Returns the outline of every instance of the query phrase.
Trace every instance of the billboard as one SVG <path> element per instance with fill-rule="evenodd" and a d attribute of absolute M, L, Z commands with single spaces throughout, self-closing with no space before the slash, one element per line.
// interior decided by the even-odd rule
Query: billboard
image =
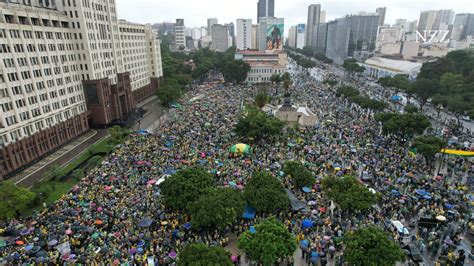
<path fill-rule="evenodd" d="M 266 38 L 266 50 L 279 50 L 283 49 L 283 43 L 284 25 L 282 24 L 269 24 L 267 25 Z"/>
<path fill-rule="evenodd" d="M 300 33 L 305 33 L 305 28 L 306 24 L 298 24 L 297 27 L 297 32 Z"/>

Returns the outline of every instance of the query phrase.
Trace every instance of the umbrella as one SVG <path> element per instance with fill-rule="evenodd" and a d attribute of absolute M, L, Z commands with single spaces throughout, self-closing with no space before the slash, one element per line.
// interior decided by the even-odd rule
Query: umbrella
<path fill-rule="evenodd" d="M 401 195 L 398 190 L 393 189 L 392 191 L 391 189 L 391 193 L 393 196 L 397 196 L 397 197 Z"/>
<path fill-rule="evenodd" d="M 71 229 L 67 229 L 65 232 L 66 235 L 71 235 L 72 234 L 72 230 Z"/>
<path fill-rule="evenodd" d="M 152 179 L 147 182 L 148 185 L 152 185 L 156 183 L 158 181 L 154 179 Z"/>
<path fill-rule="evenodd" d="M 141 220 L 140 221 L 138 225 L 140 227 L 150 227 L 153 222 L 153 219 L 149 218 L 144 218 Z"/>
<path fill-rule="evenodd" d="M 31 232 L 27 229 L 22 229 L 24 230 L 20 231 L 20 235 L 24 236 L 29 234 Z"/>
<path fill-rule="evenodd" d="M 233 255 L 232 254 L 231 259 L 233 262 L 237 262 L 237 256 Z"/>
<path fill-rule="evenodd" d="M 425 195 L 424 194 L 423 199 L 430 200 L 433 198 L 429 195 Z"/>
<path fill-rule="evenodd" d="M 252 234 L 253 234 L 257 232 L 254 226 L 250 226 L 249 228 L 249 232 Z"/>
<path fill-rule="evenodd" d="M 313 251 L 311 253 L 311 257 L 316 257 L 316 259 L 319 255 L 317 252 Z"/>
<path fill-rule="evenodd" d="M 302 187 L 302 191 L 306 193 L 307 193 L 311 192 L 311 189 L 307 187 Z"/>
<path fill-rule="evenodd" d="M 309 228 L 313 227 L 313 222 L 310 220 L 308 219 L 306 219 L 302 221 L 302 227 L 305 228 Z"/>
<path fill-rule="evenodd" d="M 451 209 L 454 208 L 454 205 L 453 205 L 449 203 L 445 203 L 444 205 L 447 209 Z"/>
<path fill-rule="evenodd" d="M 131 248 L 130 250 L 129 248 L 129 253 L 132 255 L 136 254 L 137 250 L 135 248 Z"/>
<path fill-rule="evenodd" d="M 232 153 L 243 154 L 247 154 L 251 152 L 251 148 L 248 144 L 238 143 L 240 144 L 236 144 L 231 147 L 230 150 Z"/>
<path fill-rule="evenodd" d="M 422 189 L 417 189 L 416 188 L 415 193 L 421 196 L 424 196 L 429 194 L 426 190 Z"/>
<path fill-rule="evenodd" d="M 308 201 L 308 205 L 313 206 L 311 205 L 316 205 L 316 201 L 312 200 L 310 201 Z"/>
<path fill-rule="evenodd" d="M 324 213 L 325 211 L 326 213 L 326 208 L 321 207 L 321 208 L 318 209 L 319 211 Z"/>
<path fill-rule="evenodd" d="M 191 228 L 191 223 L 188 222 L 184 224 L 183 227 L 188 230 Z"/>
<path fill-rule="evenodd" d="M 23 245 L 26 243 L 23 241 L 19 240 L 15 242 L 17 245 Z"/>
<path fill-rule="evenodd" d="M 300 247 L 303 248 L 307 248 L 309 245 L 309 241 L 305 239 L 303 240 L 301 240 L 300 243 Z"/>
<path fill-rule="evenodd" d="M 168 255 L 170 258 L 175 259 L 177 255 L 178 254 L 174 251 L 171 251 Z"/>
<path fill-rule="evenodd" d="M 95 224 L 98 225 L 104 224 L 103 223 L 103 221 L 101 220 L 95 220 Z"/>
<path fill-rule="evenodd" d="M 162 220 L 161 225 L 167 225 L 169 223 L 167 221 L 163 221 Z"/>
<path fill-rule="evenodd" d="M 436 216 L 436 220 L 441 221 L 446 221 L 446 217 L 441 215 L 437 215 L 439 216 Z"/>
<path fill-rule="evenodd" d="M 393 95 L 391 98 L 392 101 L 398 101 L 402 100 L 402 97 L 398 95 Z"/>
<path fill-rule="evenodd" d="M 33 249 L 34 245 L 32 244 L 28 244 L 30 245 L 25 246 L 25 251 L 28 252 Z"/>
<path fill-rule="evenodd" d="M 58 244 L 58 241 L 55 239 L 52 240 L 48 242 L 48 246 L 54 246 Z"/>

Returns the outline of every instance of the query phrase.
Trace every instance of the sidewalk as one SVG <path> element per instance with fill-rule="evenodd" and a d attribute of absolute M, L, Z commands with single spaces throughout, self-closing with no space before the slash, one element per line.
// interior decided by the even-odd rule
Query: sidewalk
<path fill-rule="evenodd" d="M 27 168 L 9 179 L 17 185 L 28 187 L 39 181 L 52 165 L 62 165 L 75 157 L 94 143 L 101 139 L 108 134 L 108 130 L 90 130 L 89 132 L 72 141 L 55 152 L 42 159 L 38 162 Z"/>

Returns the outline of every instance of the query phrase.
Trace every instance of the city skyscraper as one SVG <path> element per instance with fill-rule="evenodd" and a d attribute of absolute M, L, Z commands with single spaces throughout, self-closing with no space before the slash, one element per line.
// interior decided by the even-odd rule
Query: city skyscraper
<path fill-rule="evenodd" d="M 378 25 L 380 26 L 384 25 L 385 21 L 386 11 L 386 7 L 380 7 L 376 9 L 376 12 L 379 16 L 379 20 Z"/>
<path fill-rule="evenodd" d="M 252 43 L 252 19 L 237 19 L 237 30 L 236 43 L 237 49 L 242 50 L 244 50 L 251 49 Z"/>
<path fill-rule="evenodd" d="M 470 13 L 464 13 L 460 14 L 456 14 L 450 39 L 455 41 L 459 41 L 464 40 L 469 36 L 474 36 L 474 14 Z"/>
<path fill-rule="evenodd" d="M 229 47 L 229 39 L 228 30 L 227 26 L 219 24 L 214 24 L 212 27 L 212 34 L 211 36 L 212 40 L 211 45 L 211 49 L 217 51 L 221 52 L 225 52 Z"/>
<path fill-rule="evenodd" d="M 207 21 L 207 32 L 208 36 L 211 36 L 212 34 L 212 26 L 216 24 L 218 24 L 218 19 L 216 18 L 208 18 Z"/>
<path fill-rule="evenodd" d="M 274 17 L 274 0 L 259 0 L 257 4 L 257 22 L 260 22 L 260 18 L 265 17 Z"/>
<path fill-rule="evenodd" d="M 176 19 L 175 28 L 175 39 L 176 47 L 179 49 L 185 48 L 186 46 L 185 30 L 184 19 Z"/>
<path fill-rule="evenodd" d="M 317 35 L 318 25 L 320 22 L 321 5 L 319 4 L 313 4 L 308 7 L 308 12 L 306 28 L 305 45 L 306 46 L 315 47 L 317 40 Z"/>
<path fill-rule="evenodd" d="M 320 13 L 320 16 L 319 23 L 325 23 L 326 21 L 326 11 L 322 10 Z"/>
<path fill-rule="evenodd" d="M 423 32 L 421 31 L 428 30 L 426 31 L 433 30 L 447 30 L 449 25 L 451 25 L 454 17 L 454 10 L 427 10 L 429 11 L 424 11 L 420 13 L 420 17 L 418 25 L 418 31 Z"/>

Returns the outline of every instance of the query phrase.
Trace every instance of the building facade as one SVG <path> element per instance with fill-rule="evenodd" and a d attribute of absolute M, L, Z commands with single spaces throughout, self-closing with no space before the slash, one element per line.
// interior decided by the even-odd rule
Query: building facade
<path fill-rule="evenodd" d="M 254 24 L 252 25 L 251 42 L 251 48 L 252 50 L 256 50 L 260 47 L 258 45 L 259 39 L 259 26 L 258 24 Z"/>
<path fill-rule="evenodd" d="M 386 7 L 380 7 L 376 9 L 376 13 L 379 15 L 379 19 L 378 24 L 379 26 L 383 26 L 385 22 L 386 11 Z"/>
<path fill-rule="evenodd" d="M 306 31 L 306 24 L 298 24 L 296 30 L 296 48 L 302 49 L 305 45 Z"/>
<path fill-rule="evenodd" d="M 422 63 L 416 63 L 408 61 L 399 60 L 395 60 L 377 57 L 372 57 L 374 58 L 367 59 L 364 63 L 360 63 L 361 66 L 365 67 L 365 75 L 375 78 L 379 79 L 383 77 L 392 77 L 396 75 L 404 75 L 411 80 L 415 80 L 421 69 Z"/>
<path fill-rule="evenodd" d="M 0 89 L 0 178 L 1 179 L 89 130 L 89 126 L 104 125 L 125 119 L 134 109 L 137 101 L 153 94 L 159 86 L 159 80 L 162 75 L 159 43 L 151 28 L 147 26 L 118 21 L 114 2 L 94 0 L 86 1 L 39 1 L 28 1 L 28 4 L 0 1 Z"/>
<path fill-rule="evenodd" d="M 216 18 L 208 18 L 207 21 L 207 32 L 208 36 L 211 36 L 212 34 L 212 26 L 216 24 L 218 24 L 218 19 Z"/>
<path fill-rule="evenodd" d="M 212 31 L 211 29 L 212 34 L 211 39 L 212 39 L 211 48 L 213 50 L 221 52 L 225 52 L 229 47 L 229 40 L 228 29 L 225 25 L 216 24 L 212 26 Z"/>
<path fill-rule="evenodd" d="M 261 17 L 260 20 L 258 28 L 259 29 L 258 36 L 258 49 L 261 51 L 267 50 L 268 42 L 269 42 L 269 38 L 273 38 L 268 31 L 273 27 L 271 26 L 280 25 L 284 27 L 284 19 L 285 18 L 265 17 Z M 283 28 L 282 27 L 280 34 L 280 40 L 281 44 L 285 43 L 284 42 L 284 28 Z M 283 45 L 280 47 L 283 48 Z"/>
<path fill-rule="evenodd" d="M 433 30 L 448 30 L 449 25 L 451 25 L 454 17 L 454 10 L 427 10 L 429 11 L 424 11 L 420 13 L 419 23 L 418 24 L 418 31 L 423 32 L 424 30 L 428 31 Z"/>
<path fill-rule="evenodd" d="M 474 36 L 474 14 L 470 13 L 465 13 L 461 14 L 456 14 L 450 39 L 454 41 L 461 41 L 467 39 L 468 36 Z"/>
<path fill-rule="evenodd" d="M 252 19 L 237 19 L 237 28 L 236 45 L 238 50 L 247 50 L 252 48 Z"/>
<path fill-rule="evenodd" d="M 184 19 L 176 19 L 175 28 L 175 40 L 176 46 L 178 50 L 183 49 L 186 47 L 186 41 Z"/>
<path fill-rule="evenodd" d="M 274 17 L 274 9 L 275 5 L 274 4 L 274 0 L 259 0 L 257 4 L 257 22 L 260 22 L 260 18 L 265 17 Z"/>
<path fill-rule="evenodd" d="M 291 26 L 289 29 L 289 31 L 287 41 L 287 45 L 292 48 L 295 49 L 297 48 L 297 26 Z"/>
<path fill-rule="evenodd" d="M 308 12 L 306 28 L 305 45 L 305 46 L 309 46 L 314 48 L 316 46 L 318 26 L 320 22 L 321 5 L 319 4 L 313 4 L 308 7 Z"/>
<path fill-rule="evenodd" d="M 248 74 L 246 81 L 253 84 L 258 83 L 263 83 L 270 82 L 270 79 L 273 74 L 281 74 L 285 73 L 287 68 L 288 60 L 286 52 L 279 50 L 273 50 L 271 51 L 240 51 L 236 52 L 235 59 L 242 60 L 250 65 L 251 69 Z"/>

